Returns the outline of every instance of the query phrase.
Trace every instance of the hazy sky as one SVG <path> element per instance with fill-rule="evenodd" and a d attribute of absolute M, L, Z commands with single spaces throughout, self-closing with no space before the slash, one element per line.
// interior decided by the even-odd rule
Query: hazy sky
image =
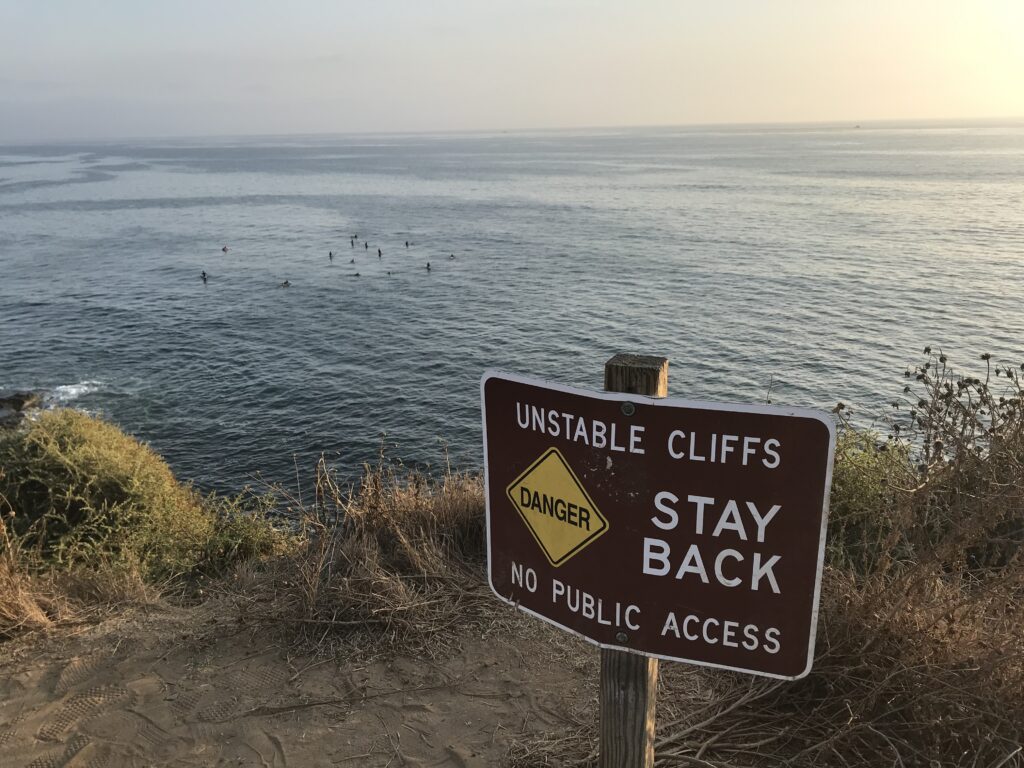
<path fill-rule="evenodd" d="M 540 128 L 741 122 L 866 121 L 876 119 L 1024 117 L 1024 0 L 632 0 L 365 0 L 361 2 L 285 0 L 178 0 L 158 3 L 141 0 L 0 0 L 0 139 Z"/>

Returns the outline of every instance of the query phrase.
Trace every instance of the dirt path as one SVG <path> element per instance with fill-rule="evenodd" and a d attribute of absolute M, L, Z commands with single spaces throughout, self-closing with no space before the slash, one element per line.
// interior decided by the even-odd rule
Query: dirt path
<path fill-rule="evenodd" d="M 511 739 L 570 726 L 588 706 L 580 691 L 593 671 L 597 652 L 580 644 L 567 657 L 565 637 L 526 619 L 516 619 L 517 632 L 466 633 L 459 652 L 436 660 L 402 657 L 350 663 L 292 655 L 264 633 L 239 624 L 228 610 L 219 617 L 216 603 L 192 608 L 161 608 L 0 646 L 0 765 L 37 768 L 140 766 L 411 766 L 488 766 L 502 763 Z"/>

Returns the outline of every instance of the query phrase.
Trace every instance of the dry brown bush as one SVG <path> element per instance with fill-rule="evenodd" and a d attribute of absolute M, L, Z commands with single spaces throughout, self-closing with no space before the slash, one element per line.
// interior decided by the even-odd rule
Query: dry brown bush
<path fill-rule="evenodd" d="M 317 470 L 313 498 L 306 503 L 295 497 L 292 509 L 300 514 L 301 532 L 297 550 L 272 562 L 265 573 L 259 604 L 250 606 L 249 615 L 291 627 L 302 640 L 319 645 L 340 639 L 351 644 L 356 638 L 370 649 L 384 649 L 400 643 L 405 650 L 443 647 L 456 626 L 472 621 L 491 601 L 482 578 L 484 518 L 482 484 L 478 477 L 447 473 L 437 481 L 415 473 L 399 473 L 383 463 L 367 469 L 357 489 L 341 489 L 334 475 L 321 460 Z"/>
<path fill-rule="evenodd" d="M 0 640 L 11 637 L 23 631 L 48 628 L 52 623 L 52 617 L 57 607 L 56 601 L 45 587 L 9 559 L 6 553 L 0 557 Z"/>
<path fill-rule="evenodd" d="M 1020 750 L 1024 708 L 1024 671 L 1022 663 L 1020 580 L 965 588 L 950 582 L 945 573 L 914 568 L 894 579 L 861 581 L 831 569 L 823 586 L 823 602 L 814 669 L 808 677 L 796 682 L 762 680 L 723 673 L 712 676 L 715 693 L 707 701 L 691 703 L 682 717 L 658 727 L 658 765 L 746 766 L 753 765 L 841 766 L 900 765 L 1012 766 L 1022 764 Z M 669 667 L 662 696 L 686 698 L 685 688 L 676 687 Z"/>
<path fill-rule="evenodd" d="M 13 518 L 12 511 L 4 496 L 0 495 L 0 641 L 22 632 L 51 627 L 54 619 L 67 612 L 66 603 L 48 580 L 33 575 L 26 565 L 27 558 L 20 545 L 20 540 L 10 531 Z"/>

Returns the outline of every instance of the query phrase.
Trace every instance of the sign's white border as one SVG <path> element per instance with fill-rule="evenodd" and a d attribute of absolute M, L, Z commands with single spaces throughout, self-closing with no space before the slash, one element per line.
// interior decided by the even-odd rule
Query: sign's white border
<path fill-rule="evenodd" d="M 719 403 L 671 398 L 658 398 L 626 393 L 587 390 L 488 368 L 482 376 L 480 386 L 483 435 L 488 584 L 499 600 L 602 648 L 608 648 L 661 659 L 741 672 L 778 679 L 795 680 L 806 676 L 812 667 L 817 627 L 829 505 L 829 491 L 831 486 L 836 438 L 835 422 L 824 412 L 807 408 L 765 405 Z M 793 676 L 778 675 L 754 669 L 718 664 L 681 657 L 642 652 L 630 647 L 599 642 L 550 618 L 524 607 L 502 595 L 496 590 L 491 580 L 491 518 L 489 462 L 485 392 L 485 384 L 492 379 L 500 379 L 604 401 L 625 401 L 657 407 L 681 408 L 796 417 L 817 420 L 827 427 L 829 434 L 828 457 L 824 482 L 822 515 L 806 666 L 802 672 Z"/>

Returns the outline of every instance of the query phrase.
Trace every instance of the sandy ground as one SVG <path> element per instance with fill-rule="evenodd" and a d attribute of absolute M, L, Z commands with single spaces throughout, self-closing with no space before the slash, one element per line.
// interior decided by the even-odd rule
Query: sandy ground
<path fill-rule="evenodd" d="M 466 630 L 453 651 L 430 658 L 357 653 L 348 662 L 293 654 L 269 633 L 240 622 L 238 615 L 213 601 L 193 608 L 163 606 L 0 644 L 0 766 L 38 768 L 140 766 L 421 766 L 500 766 L 512 740 L 573 727 L 582 718 L 597 717 L 592 681 L 597 669 L 597 651 L 529 618 L 512 618 L 488 630 Z"/>

